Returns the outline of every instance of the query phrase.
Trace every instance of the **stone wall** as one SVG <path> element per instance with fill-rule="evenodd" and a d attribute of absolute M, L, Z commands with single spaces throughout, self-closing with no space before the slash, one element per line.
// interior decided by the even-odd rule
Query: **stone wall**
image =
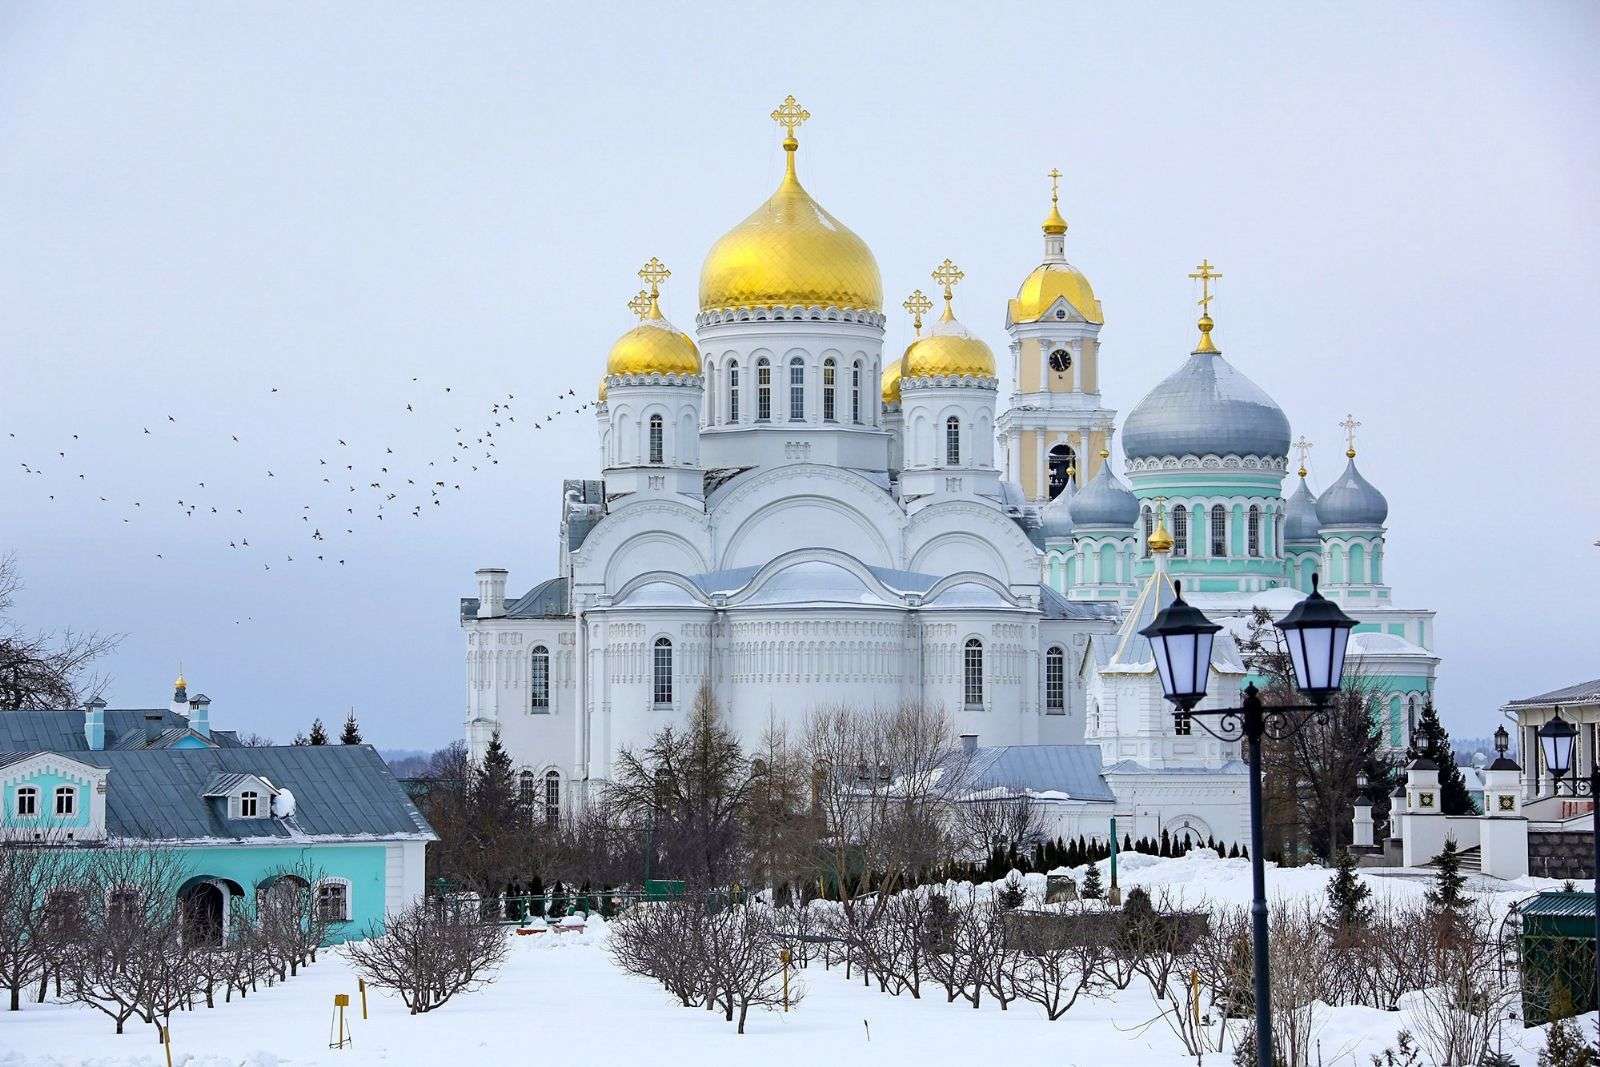
<path fill-rule="evenodd" d="M 1593 834 L 1586 831 L 1530 831 L 1529 836 L 1529 872 L 1530 876 L 1566 879 L 1593 879 Z"/>

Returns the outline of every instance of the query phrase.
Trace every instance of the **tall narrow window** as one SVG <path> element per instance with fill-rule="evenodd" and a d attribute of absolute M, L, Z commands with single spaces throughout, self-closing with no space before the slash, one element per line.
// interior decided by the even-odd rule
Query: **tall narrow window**
<path fill-rule="evenodd" d="M 531 813 L 537 800 L 537 785 L 534 772 L 530 770 L 525 770 L 520 773 L 518 783 L 518 804 L 526 812 Z"/>
<path fill-rule="evenodd" d="M 1247 551 L 1249 556 L 1259 558 L 1261 545 L 1260 538 L 1260 508 L 1256 505 L 1251 505 L 1248 510 L 1247 521 Z"/>
<path fill-rule="evenodd" d="M 55 815 L 60 816 L 70 816 L 75 815 L 77 790 L 72 787 L 62 786 L 55 789 Z"/>
<path fill-rule="evenodd" d="M 540 644 L 531 651 L 530 668 L 531 708 L 535 713 L 548 712 L 550 705 L 550 662 L 548 649 Z"/>
<path fill-rule="evenodd" d="M 317 887 L 316 907 L 319 920 L 324 923 L 341 923 L 349 920 L 348 903 L 348 886 L 342 882 L 329 880 L 319 883 Z"/>
<path fill-rule="evenodd" d="M 1143 535 L 1143 544 L 1142 555 L 1147 558 L 1151 555 L 1149 541 L 1153 533 L 1153 512 L 1147 507 L 1142 511 Z"/>
<path fill-rule="evenodd" d="M 864 422 L 861 400 L 862 363 L 858 360 L 852 365 L 851 384 L 851 421 L 858 424 Z"/>
<path fill-rule="evenodd" d="M 1187 556 L 1188 538 L 1188 512 L 1184 505 L 1179 504 L 1173 508 L 1173 557 L 1183 557 Z"/>
<path fill-rule="evenodd" d="M 258 817 L 259 801 L 259 794 L 254 791 L 243 791 L 239 794 L 238 809 L 240 818 L 254 818 Z"/>
<path fill-rule="evenodd" d="M 1219 558 L 1227 556 L 1226 531 L 1226 510 L 1221 504 L 1213 506 L 1210 511 L 1209 533 L 1210 547 L 1210 556 Z"/>
<path fill-rule="evenodd" d="M 1064 652 L 1058 645 L 1048 650 L 1046 656 L 1046 673 L 1045 686 L 1046 708 L 1050 711 L 1061 711 L 1065 709 Z"/>
<path fill-rule="evenodd" d="M 772 415 L 771 380 L 771 369 L 769 361 L 763 357 L 757 362 L 757 421 L 769 421 Z"/>
<path fill-rule="evenodd" d="M 732 424 L 738 424 L 740 415 L 739 406 L 739 366 L 737 361 L 731 361 L 728 366 L 728 391 L 727 423 Z"/>
<path fill-rule="evenodd" d="M 559 771 L 549 770 L 545 776 L 544 814 L 546 825 L 552 827 L 558 824 L 561 810 L 561 784 Z"/>
<path fill-rule="evenodd" d="M 38 791 L 36 787 L 25 786 L 18 789 L 15 795 L 16 815 L 20 817 L 33 817 L 38 815 Z"/>
<path fill-rule="evenodd" d="M 836 369 L 834 360 L 830 358 L 824 361 L 822 374 L 823 378 L 822 387 L 823 419 L 830 422 L 836 421 L 835 402 Z"/>
<path fill-rule="evenodd" d="M 952 416 L 947 419 L 945 438 L 946 466 L 955 467 L 960 465 L 960 425 L 958 417 Z"/>
<path fill-rule="evenodd" d="M 653 647 L 653 701 L 657 704 L 671 704 L 673 699 L 673 651 L 670 639 L 663 636 L 656 640 Z"/>
<path fill-rule="evenodd" d="M 790 386 L 789 421 L 803 421 L 805 416 L 804 393 L 805 377 L 803 361 L 800 357 L 795 357 L 791 360 L 789 378 Z"/>
<path fill-rule="evenodd" d="M 983 704 L 984 690 L 984 678 L 983 647 L 980 639 L 972 638 L 965 643 L 963 664 L 964 668 L 964 704 L 971 708 L 981 708 Z"/>
<path fill-rule="evenodd" d="M 648 425 L 649 449 L 649 462 L 653 464 L 659 464 L 663 462 L 664 443 L 663 438 L 663 421 L 661 415 L 651 415 Z"/>

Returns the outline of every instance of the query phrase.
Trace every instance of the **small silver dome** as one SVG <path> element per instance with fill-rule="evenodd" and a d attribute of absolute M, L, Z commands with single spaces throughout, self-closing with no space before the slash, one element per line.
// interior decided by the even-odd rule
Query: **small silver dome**
<path fill-rule="evenodd" d="M 1286 502 L 1284 526 L 1284 539 L 1286 543 L 1307 542 L 1317 542 L 1320 537 L 1320 524 L 1317 511 L 1317 501 L 1302 475 L 1296 489 Z"/>
<path fill-rule="evenodd" d="M 1133 527 L 1139 519 L 1140 508 L 1137 498 L 1114 474 L 1108 458 L 1102 461 L 1098 475 L 1072 497 L 1070 506 L 1072 522 L 1078 527 L 1099 526 Z"/>
<path fill-rule="evenodd" d="M 1195 353 L 1175 372 L 1149 392 L 1135 407 L 1125 422 L 1122 441 L 1124 454 L 1130 459 L 1193 455 L 1244 455 L 1286 457 L 1290 446 L 1290 428 L 1285 414 L 1267 394 L 1218 354 Z"/>
<path fill-rule="evenodd" d="M 1040 509 L 1040 519 L 1043 536 L 1046 542 L 1071 540 L 1074 525 L 1073 514 L 1073 496 L 1069 487 L 1065 489 Z"/>
<path fill-rule="evenodd" d="M 1359 473 L 1352 457 L 1342 475 L 1321 494 L 1316 503 L 1317 516 L 1322 526 L 1380 526 L 1386 521 L 1388 508 L 1386 498 Z"/>

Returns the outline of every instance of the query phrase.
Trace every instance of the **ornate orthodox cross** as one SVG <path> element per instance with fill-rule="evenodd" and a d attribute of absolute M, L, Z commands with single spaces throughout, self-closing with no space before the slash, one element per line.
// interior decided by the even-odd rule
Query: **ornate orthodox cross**
<path fill-rule="evenodd" d="M 1338 424 L 1345 431 L 1347 439 L 1347 457 L 1352 459 L 1356 456 L 1355 441 L 1355 431 L 1363 424 L 1354 419 L 1353 414 L 1347 414 L 1347 418 Z"/>
<path fill-rule="evenodd" d="M 658 296 L 660 283 L 664 282 L 671 274 L 670 270 L 656 257 L 652 257 L 637 273 L 650 287 L 650 294 L 652 298 Z"/>
<path fill-rule="evenodd" d="M 1303 434 L 1292 445 L 1299 453 L 1299 476 L 1304 478 L 1307 472 L 1306 465 L 1309 452 L 1314 446 Z"/>
<path fill-rule="evenodd" d="M 628 302 L 627 307 L 642 321 L 650 309 L 652 302 L 649 290 L 640 290 L 637 295 Z"/>
<path fill-rule="evenodd" d="M 1062 175 L 1058 168 L 1054 168 L 1046 175 L 1051 179 L 1052 185 L 1052 203 L 1058 203 L 1058 186 L 1059 180 Z"/>
<path fill-rule="evenodd" d="M 920 289 L 916 289 L 903 303 L 903 308 L 913 316 L 914 326 L 919 335 L 922 325 L 922 317 L 933 307 L 933 303 Z"/>
<path fill-rule="evenodd" d="M 812 116 L 797 103 L 793 95 L 788 95 L 781 105 L 771 113 L 770 118 L 784 128 L 786 132 L 785 145 L 795 140 L 794 131 Z"/>
<path fill-rule="evenodd" d="M 1202 282 L 1202 296 L 1198 303 L 1202 307 L 1202 315 L 1209 315 L 1209 303 L 1214 299 L 1210 291 L 1210 283 L 1222 277 L 1220 273 L 1216 272 L 1208 260 L 1204 260 L 1188 277 Z"/>
<path fill-rule="evenodd" d="M 944 262 L 931 272 L 931 277 L 943 287 L 943 295 L 948 311 L 953 298 L 952 287 L 963 279 L 965 274 L 947 257 Z"/>

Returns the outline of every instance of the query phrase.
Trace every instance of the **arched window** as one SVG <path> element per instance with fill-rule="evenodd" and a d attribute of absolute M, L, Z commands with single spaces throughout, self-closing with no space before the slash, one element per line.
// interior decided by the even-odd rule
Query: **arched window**
<path fill-rule="evenodd" d="M 1260 524 L 1261 514 L 1258 505 L 1251 505 L 1248 510 L 1247 521 L 1247 554 L 1252 557 L 1259 557 L 1261 553 Z"/>
<path fill-rule="evenodd" d="M 559 772 L 552 769 L 545 774 L 544 812 L 546 825 L 554 827 L 559 821 L 561 806 L 561 782 Z"/>
<path fill-rule="evenodd" d="M 1064 652 L 1058 645 L 1048 649 L 1046 656 L 1046 672 L 1045 687 L 1046 709 L 1052 711 L 1063 711 L 1065 707 Z"/>
<path fill-rule="evenodd" d="M 663 438 L 663 421 L 661 415 L 652 415 L 649 420 L 648 431 L 649 462 L 653 464 L 659 464 L 663 462 L 664 443 Z"/>
<path fill-rule="evenodd" d="M 38 813 L 38 788 L 31 786 L 24 786 L 17 789 L 15 796 L 15 814 L 19 817 L 36 817 Z"/>
<path fill-rule="evenodd" d="M 1416 696 L 1409 696 L 1406 702 L 1407 711 L 1406 715 L 1407 729 L 1406 738 L 1408 746 L 1414 740 L 1416 728 L 1417 700 Z"/>
<path fill-rule="evenodd" d="M 983 704 L 984 690 L 984 659 L 982 642 L 976 638 L 971 638 L 964 645 L 964 704 L 970 708 L 981 708 Z"/>
<path fill-rule="evenodd" d="M 1142 541 L 1143 545 L 1142 554 L 1147 559 L 1151 554 L 1149 541 L 1153 533 L 1153 512 L 1149 507 L 1145 507 L 1142 511 L 1143 536 Z"/>
<path fill-rule="evenodd" d="M 247 790 L 240 793 L 238 797 L 238 818 L 257 818 L 259 813 L 259 793 Z"/>
<path fill-rule="evenodd" d="M 55 789 L 54 797 L 55 803 L 55 815 L 60 816 L 72 816 L 76 814 L 76 803 L 77 791 L 75 787 L 61 786 Z"/>
<path fill-rule="evenodd" d="M 958 417 L 951 416 L 946 420 L 945 433 L 945 454 L 946 466 L 955 467 L 960 465 L 960 423 Z"/>
<path fill-rule="evenodd" d="M 531 693 L 530 708 L 535 713 L 548 712 L 550 705 L 550 664 L 548 648 L 540 644 L 532 650 L 530 660 L 530 689 Z"/>
<path fill-rule="evenodd" d="M 653 647 L 653 702 L 657 704 L 671 704 L 673 700 L 673 652 L 671 640 L 664 636 L 656 640 Z"/>
<path fill-rule="evenodd" d="M 735 359 L 728 364 L 728 389 L 727 422 L 731 424 L 738 424 L 740 415 L 739 406 L 739 366 Z"/>
<path fill-rule="evenodd" d="M 858 424 L 864 422 L 861 400 L 862 363 L 858 360 L 852 365 L 851 386 L 851 421 Z"/>
<path fill-rule="evenodd" d="M 1076 469 L 1075 451 L 1069 445 L 1062 443 L 1052 447 L 1048 454 L 1049 496 L 1053 499 L 1067 486 L 1069 469 Z"/>
<path fill-rule="evenodd" d="M 1226 532 L 1226 510 L 1223 505 L 1218 504 L 1211 507 L 1209 527 L 1210 553 L 1212 557 L 1223 557 L 1227 555 Z"/>
<path fill-rule="evenodd" d="M 836 370 L 834 360 L 830 357 L 823 362 L 823 421 L 836 421 L 835 402 L 835 376 Z"/>
<path fill-rule="evenodd" d="M 1187 557 L 1188 543 L 1188 512 L 1184 505 L 1178 504 L 1173 509 L 1173 557 Z"/>
<path fill-rule="evenodd" d="M 525 770 L 520 773 L 518 780 L 518 804 L 526 812 L 531 813 L 537 800 L 537 783 L 535 773 L 530 770 Z"/>
<path fill-rule="evenodd" d="M 767 421 L 771 419 L 772 410 L 771 393 L 771 368 L 768 360 L 764 357 L 758 360 L 756 369 L 757 377 L 757 421 Z"/>
<path fill-rule="evenodd" d="M 797 356 L 791 360 L 789 379 L 790 388 L 789 421 L 803 421 L 805 416 L 804 395 L 805 376 L 803 360 Z"/>

